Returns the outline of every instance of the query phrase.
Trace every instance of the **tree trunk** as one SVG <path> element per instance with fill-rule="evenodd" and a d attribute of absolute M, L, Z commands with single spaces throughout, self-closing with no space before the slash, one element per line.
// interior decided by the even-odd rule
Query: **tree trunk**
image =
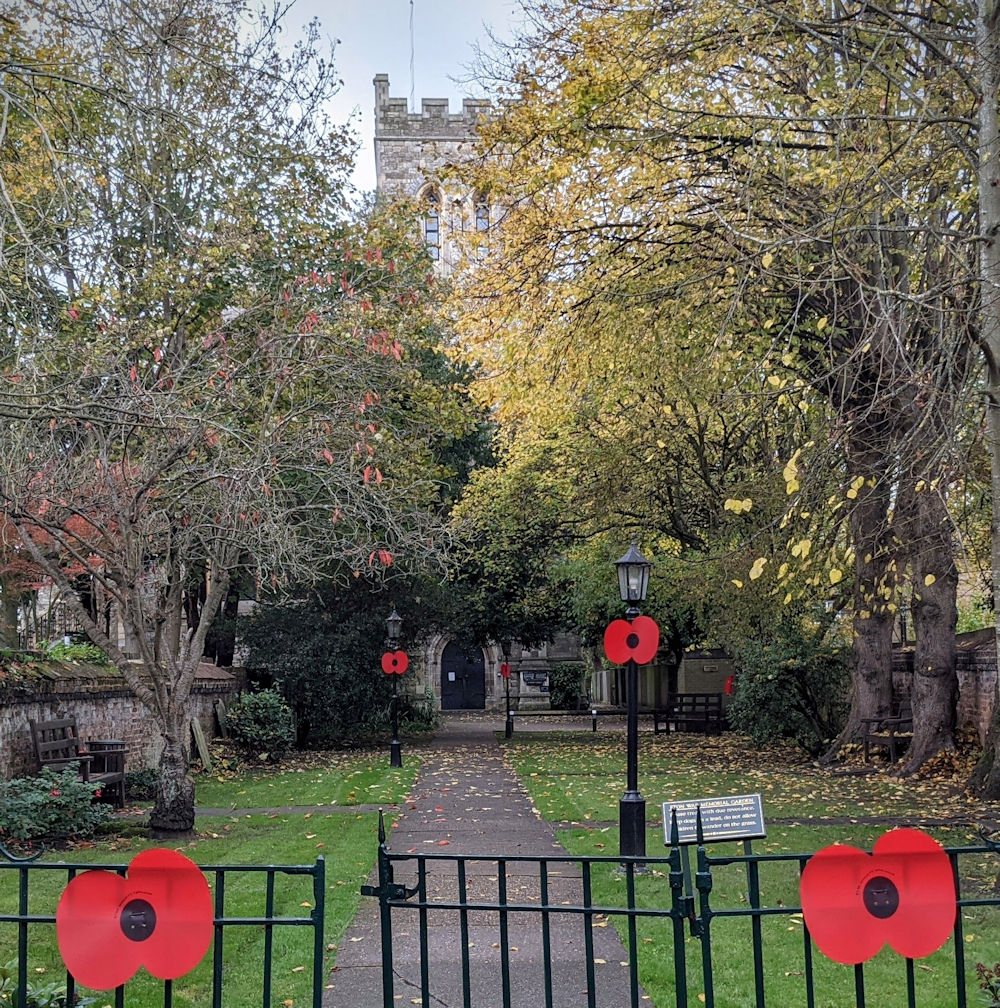
<path fill-rule="evenodd" d="M 957 570 L 954 560 L 950 520 L 941 496 L 932 489 L 910 492 L 914 557 L 911 569 L 913 584 L 913 600 L 911 608 L 916 641 L 911 701 L 915 733 L 902 772 L 904 776 L 912 774 L 938 751 L 954 748 L 957 691 L 955 631 L 957 619 Z"/>
<path fill-rule="evenodd" d="M 980 343 L 986 366 L 986 439 L 991 465 L 991 540 L 993 597 L 995 625 L 1000 629 L 1000 298 L 1000 126 L 997 114 L 997 100 L 1000 87 L 1000 9 L 993 0 L 977 0 L 977 74 L 979 86 L 979 174 L 978 185 L 980 240 L 979 276 L 980 288 Z M 1000 799 L 1000 705 L 995 694 L 993 717 L 981 760 L 969 783 L 989 799 Z"/>
<path fill-rule="evenodd" d="M 4 593 L 0 588 L 0 647 L 15 649 L 19 645 L 18 633 L 18 599 L 12 595 Z"/>
<path fill-rule="evenodd" d="M 164 748 L 159 763 L 159 778 L 154 806 L 150 819 L 150 829 L 155 836 L 167 836 L 190 833 L 194 825 L 194 784 L 188 774 L 188 760 L 186 750 L 176 732 L 166 733 Z"/>
<path fill-rule="evenodd" d="M 852 539 L 855 552 L 855 582 L 853 604 L 853 633 L 851 663 L 851 707 L 845 727 L 820 759 L 822 763 L 831 763 L 843 746 L 861 740 L 862 718 L 888 716 L 891 710 L 892 694 L 892 631 L 894 619 L 886 593 L 887 587 L 894 583 L 893 554 L 887 520 L 889 500 L 887 481 L 876 476 L 874 488 L 867 482 L 856 501 L 851 516 Z M 867 452 L 864 466 L 853 465 L 852 470 L 860 473 L 877 473 L 878 453 Z"/>

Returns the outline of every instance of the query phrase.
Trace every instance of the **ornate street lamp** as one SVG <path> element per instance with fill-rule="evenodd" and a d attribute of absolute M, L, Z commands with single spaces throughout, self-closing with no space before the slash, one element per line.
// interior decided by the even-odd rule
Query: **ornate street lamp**
<path fill-rule="evenodd" d="M 605 652 L 612 663 L 626 665 L 627 721 L 627 775 L 626 790 L 620 801 L 619 811 L 620 852 L 622 856 L 645 857 L 645 800 L 638 789 L 638 666 L 654 660 L 659 643 L 659 628 L 651 618 L 640 615 L 638 604 L 646 600 L 651 564 L 639 551 L 634 541 L 626 553 L 616 563 L 621 600 L 626 604 L 625 620 L 614 620 L 606 629 L 604 639 Z"/>
<path fill-rule="evenodd" d="M 500 669 L 505 685 L 505 739 L 511 739 L 513 732 L 513 718 L 510 703 L 510 680 L 511 668 L 510 664 L 511 642 L 509 638 L 505 638 L 500 643 L 502 654 L 502 661 Z"/>
<path fill-rule="evenodd" d="M 390 747 L 390 767 L 402 767 L 400 743 L 398 737 L 398 677 L 407 671 L 408 665 L 408 657 L 405 651 L 394 649 L 399 639 L 403 622 L 394 605 L 391 615 L 387 619 L 387 634 L 389 649 L 382 657 L 382 668 L 385 674 L 392 676 L 393 689 L 392 708 L 392 739 Z"/>

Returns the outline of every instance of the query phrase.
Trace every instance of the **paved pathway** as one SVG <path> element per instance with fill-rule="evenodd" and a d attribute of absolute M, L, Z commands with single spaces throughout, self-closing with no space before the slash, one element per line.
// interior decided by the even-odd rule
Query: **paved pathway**
<path fill-rule="evenodd" d="M 490 854 L 495 859 L 467 863 L 467 899 L 495 901 L 498 885 L 497 854 L 540 856 L 562 854 L 551 827 L 533 810 L 528 795 L 506 763 L 493 732 L 503 724 L 495 717 L 449 716 L 433 747 L 422 753 L 422 768 L 388 842 L 392 853 Z M 582 1008 L 587 1005 L 586 957 L 593 958 L 597 1008 L 625 1008 L 630 1002 L 625 950 L 608 922 L 588 921 L 580 914 L 549 914 L 553 1008 Z M 366 898 L 342 941 L 324 999 L 324 1008 L 379 1008 L 383 1003 L 378 899 Z M 541 912 L 510 913 L 507 940 L 511 966 L 511 1004 L 516 1008 L 544 1006 L 544 960 Z M 460 1008 L 464 1005 L 459 914 L 453 911 L 428 911 L 429 984 L 434 1008 Z M 468 912 L 469 1004 L 474 1008 L 502 1008 L 499 914 L 493 910 Z M 421 1004 L 418 912 L 402 908 L 393 910 L 394 1005 Z M 507 902 L 535 903 L 539 895 L 539 869 L 536 862 L 507 863 Z M 569 863 L 550 866 L 549 905 L 581 904 L 578 868 Z M 456 898 L 455 862 L 428 861 L 428 900 Z M 395 881 L 414 885 L 417 859 L 396 865 Z M 584 939 L 588 927 L 594 940 L 589 954 Z"/>

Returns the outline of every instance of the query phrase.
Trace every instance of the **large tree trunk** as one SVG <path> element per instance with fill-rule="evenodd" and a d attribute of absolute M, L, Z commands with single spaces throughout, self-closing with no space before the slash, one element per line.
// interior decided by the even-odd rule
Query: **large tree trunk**
<path fill-rule="evenodd" d="M 1000 92 L 1000 7 L 992 0 L 977 0 L 977 72 L 979 87 L 979 174 L 978 185 L 980 241 L 980 343 L 986 365 L 986 439 L 991 465 L 991 543 L 993 598 L 995 623 L 1000 630 L 1000 124 L 997 113 L 997 99 Z M 993 717 L 982 758 L 969 783 L 989 799 L 1000 798 L 1000 708 L 995 694 Z"/>
<path fill-rule="evenodd" d="M 887 518 L 889 503 L 888 481 L 873 474 L 874 488 L 866 481 L 851 513 L 852 540 L 855 553 L 855 582 L 853 604 L 853 633 L 851 663 L 851 707 L 845 727 L 820 759 L 822 763 L 832 762 L 844 745 L 861 740 L 862 718 L 889 716 L 892 702 L 892 632 L 894 619 L 885 590 L 894 583 L 895 575 L 891 562 L 894 556 Z M 879 452 L 869 452 L 856 456 L 851 472 L 878 474 Z"/>
<path fill-rule="evenodd" d="M 938 751 L 954 748 L 957 691 L 955 631 L 957 619 L 957 592 L 958 576 L 954 556 L 950 519 L 941 495 L 930 488 L 916 491 L 910 486 L 909 510 L 914 518 L 908 529 L 914 551 L 911 569 L 913 584 L 912 615 L 916 641 L 911 701 L 915 733 L 901 774 L 912 774 Z"/>
<path fill-rule="evenodd" d="M 159 778 L 154 806 L 150 819 L 150 829 L 155 836 L 172 835 L 191 832 L 194 825 L 194 785 L 188 773 L 188 756 L 182 741 L 184 736 L 175 731 L 166 733 L 165 744 L 159 763 Z"/>

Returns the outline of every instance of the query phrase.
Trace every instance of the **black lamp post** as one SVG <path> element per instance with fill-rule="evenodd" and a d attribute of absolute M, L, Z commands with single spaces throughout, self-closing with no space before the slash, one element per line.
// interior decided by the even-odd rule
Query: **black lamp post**
<path fill-rule="evenodd" d="M 398 674 L 392 674 L 393 688 L 392 711 L 392 739 L 390 747 L 390 767 L 402 767 L 401 750 L 398 734 Z M 387 618 L 387 633 L 390 651 L 397 656 L 404 653 L 395 650 L 395 646 L 399 639 L 403 621 L 394 605 L 391 615 Z M 400 672 L 399 668 L 394 668 L 394 671 Z M 399 665 L 399 658 L 395 664 Z M 405 665 L 401 671 L 405 671 Z"/>
<path fill-rule="evenodd" d="M 510 676 L 511 672 L 510 663 L 511 641 L 506 638 L 500 642 L 502 654 L 501 674 L 504 680 L 505 688 L 505 739 L 511 739 L 513 732 L 513 720 L 510 702 Z"/>
<path fill-rule="evenodd" d="M 638 664 L 632 656 L 626 661 L 627 720 L 627 775 L 626 790 L 620 801 L 619 812 L 620 854 L 625 856 L 645 857 L 645 800 L 638 788 Z M 634 541 L 628 551 L 615 564 L 617 571 L 621 599 L 626 605 L 625 619 L 631 624 L 640 613 L 638 604 L 646 600 L 651 563 L 640 553 Z"/>

